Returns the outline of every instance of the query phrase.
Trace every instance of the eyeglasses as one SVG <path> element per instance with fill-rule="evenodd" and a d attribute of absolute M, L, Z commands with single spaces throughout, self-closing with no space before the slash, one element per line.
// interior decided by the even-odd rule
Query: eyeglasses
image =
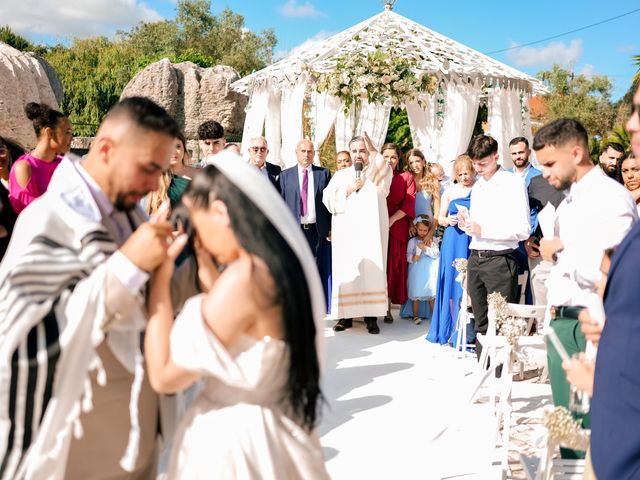
<path fill-rule="evenodd" d="M 251 150 L 256 153 L 258 152 L 262 152 L 263 153 L 267 151 L 267 147 L 259 147 L 255 146 L 257 147 L 250 147 L 250 151 Z"/>

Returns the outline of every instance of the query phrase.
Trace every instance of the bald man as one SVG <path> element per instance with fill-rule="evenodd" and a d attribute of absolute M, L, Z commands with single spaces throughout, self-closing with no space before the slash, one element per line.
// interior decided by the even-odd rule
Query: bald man
<path fill-rule="evenodd" d="M 0 412 L 1 478 L 39 478 L 96 479 L 153 478 L 156 463 L 157 399 L 146 380 L 140 349 L 141 333 L 145 328 L 144 287 L 152 271 L 165 260 L 172 229 L 170 223 L 158 217 L 149 222 L 138 205 L 141 198 L 158 187 L 160 174 L 168 169 L 179 127 L 164 109 L 146 98 L 132 97 L 114 106 L 100 127 L 86 160 L 67 154 L 53 176 L 47 192 L 22 211 L 0 269 Z M 82 439 L 73 439 L 75 419 L 80 419 Z"/>
<path fill-rule="evenodd" d="M 299 223 L 313 253 L 319 268 L 323 265 L 325 246 L 331 223 L 331 216 L 322 201 L 323 192 L 330 180 L 330 174 L 328 169 L 313 165 L 315 151 L 313 143 L 305 139 L 298 142 L 296 149 L 297 165 L 282 171 L 279 177 L 279 188 L 283 198 L 296 219 Z"/>

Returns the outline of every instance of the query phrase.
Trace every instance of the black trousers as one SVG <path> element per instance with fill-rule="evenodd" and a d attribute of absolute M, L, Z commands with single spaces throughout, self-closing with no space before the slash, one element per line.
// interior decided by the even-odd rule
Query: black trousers
<path fill-rule="evenodd" d="M 487 296 L 494 292 L 499 292 L 505 297 L 507 302 L 512 303 L 517 302 L 517 260 L 515 252 L 501 253 L 472 250 L 468 261 L 467 278 L 467 289 L 471 300 L 475 323 L 475 331 L 485 335 L 488 327 L 488 309 Z"/>

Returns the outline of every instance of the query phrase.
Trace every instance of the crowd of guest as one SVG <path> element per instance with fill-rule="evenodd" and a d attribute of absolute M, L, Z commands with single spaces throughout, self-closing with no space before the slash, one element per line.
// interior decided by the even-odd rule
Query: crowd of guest
<path fill-rule="evenodd" d="M 181 307 L 173 307 L 173 271 L 193 257 L 197 271 L 189 284 L 207 292 L 220 275 L 232 282 L 247 268 L 264 279 L 265 296 L 255 304 L 240 295 L 236 300 L 256 311 L 263 305 L 279 305 L 288 311 L 261 310 L 264 322 L 250 328 L 285 338 L 294 361 L 310 360 L 290 343 L 297 337 L 308 345 L 314 341 L 314 330 L 296 330 L 294 316 L 302 313 L 309 322 L 326 310 L 338 333 L 354 327 L 353 319 L 362 317 L 369 334 L 379 334 L 378 318 L 393 324 L 392 305 L 418 326 L 429 318 L 427 341 L 451 346 L 462 344 L 481 353 L 476 334 L 485 334 L 489 324 L 487 296 L 498 291 L 509 301 L 548 305 L 552 328 L 569 355 L 584 353 L 591 342 L 591 353 L 570 360 L 548 347 L 548 363 L 554 404 L 569 406 L 569 382 L 593 396 L 593 413 L 582 417 L 582 425 L 593 428 L 592 455 L 596 473 L 603 478 L 628 478 L 637 468 L 640 436 L 624 429 L 626 418 L 637 418 L 637 406 L 624 404 L 624 398 L 640 391 L 634 344 L 640 334 L 633 322 L 638 300 L 632 288 L 638 257 L 638 213 L 640 209 L 640 89 L 627 128 L 632 136 L 630 152 L 617 142 L 604 144 L 598 167 L 590 159 L 586 129 L 576 120 L 559 119 L 540 128 L 532 140 L 516 136 L 509 143 L 511 169 L 502 168 L 497 140 L 484 134 L 473 137 L 466 152 L 451 161 L 451 179 L 440 163 L 431 161 L 416 147 L 404 152 L 392 142 L 377 149 L 366 133 L 351 139 L 346 150 L 337 152 L 335 173 L 318 165 L 316 147 L 310 139 L 300 139 L 295 148 L 296 165 L 283 169 L 272 156 L 265 137 L 246 139 L 247 151 L 226 142 L 222 125 L 211 119 L 198 127 L 201 163 L 191 161 L 184 136 L 163 110 L 152 104 L 126 105 L 106 119 L 84 164 L 62 160 L 71 147 L 72 126 L 67 116 L 43 104 L 27 103 L 24 112 L 33 125 L 37 143 L 31 152 L 18 152 L 12 143 L 0 137 L 0 260 L 10 246 L 12 266 L 32 254 L 10 242 L 18 216 L 25 216 L 19 235 L 28 239 L 36 221 L 30 211 L 52 216 L 52 226 L 69 245 L 79 244 L 72 229 L 60 225 L 73 220 L 47 210 L 41 201 L 27 208 L 52 185 L 67 200 L 78 193 L 72 182 L 84 185 L 79 206 L 92 197 L 103 224 L 128 261 L 115 254 L 109 265 L 119 265 L 120 283 L 138 293 L 152 272 L 152 343 L 148 361 L 154 388 L 170 394 L 193 382 L 192 367 L 174 365 L 168 348 L 170 324 Z M 130 123 L 163 140 L 140 157 L 139 172 L 125 179 L 134 166 L 128 165 L 117 173 L 106 168 L 112 139 L 124 138 L 118 123 Z M 311 348 L 310 383 L 291 391 L 291 403 L 303 426 L 313 426 L 316 414 L 309 412 L 319 395 L 316 351 Z M 76 281 L 101 262 L 79 256 L 82 273 L 64 285 L 64 301 L 73 296 Z M 184 250 L 170 246 L 189 242 L 186 234 L 171 242 L 173 226 L 165 219 L 172 209 L 191 240 Z M 467 292 L 473 316 L 465 338 L 460 338 L 460 320 L 467 321 L 463 293 Z M 629 448 L 614 452 L 607 438 L 625 431 Z M 284 278 L 289 267 L 307 287 L 303 292 Z M 300 313 L 285 286 L 305 297 L 304 312 Z M 136 109 L 154 111 L 165 124 L 149 123 Z M 462 284 L 455 263 L 466 259 L 466 284 Z M 274 235 L 273 226 L 285 230 L 293 224 L 296 234 Z M 323 307 L 318 309 L 310 291 L 322 292 Z M 130 212 L 143 206 L 148 216 L 137 219 Z M 212 292 L 203 311 L 207 312 L 218 300 Z M 282 201 L 259 206 L 255 203 L 275 196 Z M 283 383 L 298 381 L 293 366 Z M 580 456 L 584 453 L 561 449 L 564 457 Z M 91 302 L 102 302 L 93 290 L 86 292 Z M 75 178 L 66 185 L 58 168 Z M 251 238 L 253 226 L 268 238 Z M 313 259 L 313 275 L 306 269 L 305 258 Z M 295 255 L 299 263 L 287 266 L 287 255 Z M 165 155 L 166 165 L 154 163 L 154 157 Z M 289 211 L 283 221 L 273 208 Z M 184 352 L 184 363 L 201 361 L 188 358 L 191 352 Z M 223 339 L 228 330 L 212 327 Z M 222 341 L 222 348 L 235 345 L 234 340 Z M 204 194 L 215 191 L 224 202 Z M 598 224 L 585 235 L 585 225 Z M 257 212 L 254 226 L 248 220 Z"/>

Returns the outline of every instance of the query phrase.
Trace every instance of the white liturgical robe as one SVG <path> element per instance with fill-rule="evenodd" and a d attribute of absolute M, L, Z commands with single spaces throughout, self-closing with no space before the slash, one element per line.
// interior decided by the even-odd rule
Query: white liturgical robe
<path fill-rule="evenodd" d="M 362 173 L 364 184 L 360 190 L 347 196 L 347 188 L 357 176 L 353 166 L 336 172 L 323 193 L 323 202 L 332 215 L 331 241 L 332 245 L 332 293 L 330 318 L 337 319 L 370 316 L 384 316 L 387 311 L 386 259 L 387 255 L 389 227 L 389 219 L 386 201 L 393 174 L 380 154 L 372 158 Z"/>

